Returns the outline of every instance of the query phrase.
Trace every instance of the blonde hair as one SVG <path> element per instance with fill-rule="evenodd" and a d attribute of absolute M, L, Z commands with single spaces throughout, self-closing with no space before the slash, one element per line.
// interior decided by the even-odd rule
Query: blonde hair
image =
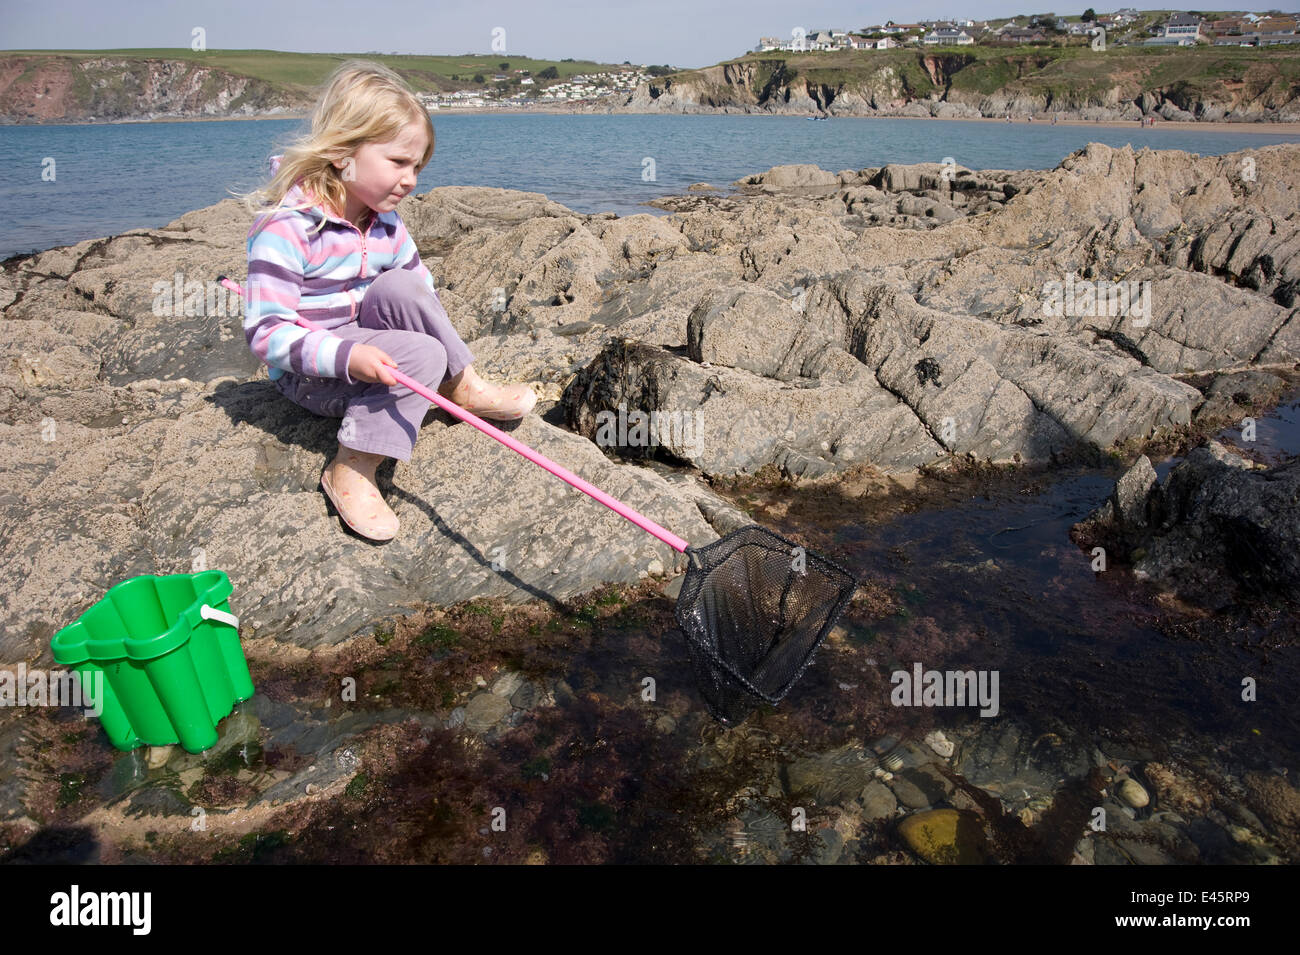
<path fill-rule="evenodd" d="M 267 185 L 247 193 L 233 193 L 254 216 L 269 213 L 256 227 L 259 232 L 279 210 L 305 210 L 318 203 L 339 211 L 346 207 L 346 193 L 341 172 L 332 162 L 352 156 L 360 146 L 368 143 L 392 141 L 413 121 L 423 121 L 428 133 L 428 145 L 417 167 L 417 173 L 426 166 L 434 151 L 434 128 L 427 111 L 401 77 L 387 67 L 371 61 L 352 59 L 340 64 L 325 83 L 313 110 L 310 133 L 299 137 L 284 149 L 278 168 Z M 299 206 L 283 206 L 285 195 L 299 181 L 309 201 Z M 324 226 L 323 218 L 316 228 Z"/>

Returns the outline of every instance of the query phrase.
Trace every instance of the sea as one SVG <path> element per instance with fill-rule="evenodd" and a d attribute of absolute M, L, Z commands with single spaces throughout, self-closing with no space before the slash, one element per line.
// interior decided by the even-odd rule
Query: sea
<path fill-rule="evenodd" d="M 811 163 L 833 172 L 899 163 L 952 161 L 970 169 L 1049 169 L 1089 142 L 1216 155 L 1278 143 L 1300 142 L 1300 136 L 1265 131 L 1216 131 L 1175 123 L 1128 127 L 889 118 L 809 118 L 746 115 L 538 114 L 434 114 L 436 153 L 419 178 L 418 192 L 444 185 L 488 186 L 538 192 L 580 213 L 667 214 L 644 203 L 703 181 L 725 190 L 736 180 L 780 164 Z M 306 118 L 0 127 L 0 259 L 141 228 L 159 228 L 182 215 L 261 185 L 269 176 L 268 159 L 310 128 Z"/>

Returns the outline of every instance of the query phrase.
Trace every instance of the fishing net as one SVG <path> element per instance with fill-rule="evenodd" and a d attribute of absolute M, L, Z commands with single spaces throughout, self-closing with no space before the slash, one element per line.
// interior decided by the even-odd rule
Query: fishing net
<path fill-rule="evenodd" d="M 857 581 L 846 569 L 759 525 L 748 525 L 706 546 L 686 548 L 690 563 L 676 604 L 675 617 L 685 636 L 700 690 L 712 716 L 726 724 L 741 722 L 760 701 L 774 705 L 783 698 L 813 660 L 814 653 L 852 597 Z"/>

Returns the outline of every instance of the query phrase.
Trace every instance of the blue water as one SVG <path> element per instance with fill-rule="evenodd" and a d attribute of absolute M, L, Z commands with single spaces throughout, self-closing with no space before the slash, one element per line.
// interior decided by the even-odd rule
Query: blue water
<path fill-rule="evenodd" d="M 830 171 L 952 158 L 970 169 L 1048 169 L 1088 142 L 1181 149 L 1209 156 L 1283 142 L 1300 142 L 1300 137 L 1266 132 L 1210 132 L 1166 122 L 1154 128 L 1123 128 L 896 119 L 838 119 L 812 123 L 802 117 L 612 115 L 434 115 L 437 151 L 418 181 L 420 192 L 441 185 L 484 185 L 538 192 L 579 212 L 661 213 L 641 203 L 703 181 L 723 188 L 740 177 L 784 163 L 814 163 Z M 183 214 L 261 184 L 267 159 L 308 126 L 306 119 L 0 127 L 0 258 L 140 228 L 160 227 Z M 53 182 L 42 177 L 45 168 L 53 168 Z"/>

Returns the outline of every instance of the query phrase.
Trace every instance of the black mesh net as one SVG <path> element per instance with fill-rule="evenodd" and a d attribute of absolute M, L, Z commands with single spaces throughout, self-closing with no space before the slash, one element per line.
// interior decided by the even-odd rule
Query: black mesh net
<path fill-rule="evenodd" d="M 701 692 L 712 716 L 729 725 L 743 720 L 760 701 L 775 704 L 781 700 L 812 661 L 814 653 L 852 597 L 857 582 L 853 575 L 832 561 L 758 525 L 748 525 L 706 546 L 686 549 L 690 564 L 676 604 L 675 617 L 684 633 Z"/>

